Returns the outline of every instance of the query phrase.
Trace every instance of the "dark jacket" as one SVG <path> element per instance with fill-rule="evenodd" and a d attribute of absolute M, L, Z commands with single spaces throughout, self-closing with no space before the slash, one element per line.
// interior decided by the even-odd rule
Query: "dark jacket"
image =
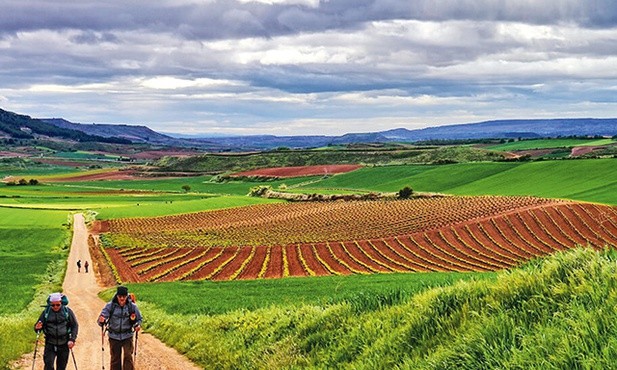
<path fill-rule="evenodd" d="M 78 322 L 73 312 L 69 307 L 63 306 L 57 313 L 50 308 L 45 319 L 47 308 L 42 312 L 37 322 L 40 321 L 43 323 L 43 332 L 45 336 L 46 343 L 54 345 L 64 345 L 71 341 L 75 342 L 78 334 Z"/>
<path fill-rule="evenodd" d="M 137 305 L 129 299 L 127 299 L 125 306 L 121 307 L 118 302 L 116 296 L 114 296 L 113 300 L 105 305 L 100 315 L 104 317 L 107 321 L 109 337 L 116 340 L 124 340 L 132 337 L 135 326 L 141 325 L 142 317 Z M 134 315 L 133 319 L 130 317 Z M 99 325 L 103 325 L 100 322 Z"/>

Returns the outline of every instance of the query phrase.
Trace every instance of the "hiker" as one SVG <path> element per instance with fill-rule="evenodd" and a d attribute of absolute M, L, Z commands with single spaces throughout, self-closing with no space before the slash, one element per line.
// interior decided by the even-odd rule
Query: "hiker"
<path fill-rule="evenodd" d="M 89 262 L 87 261 L 86 260 L 84 265 L 85 269 L 85 273 L 88 273 Z"/>
<path fill-rule="evenodd" d="M 133 340 L 133 333 L 138 333 L 141 328 L 142 316 L 136 304 L 128 297 L 128 288 L 123 286 L 119 286 L 114 297 L 102 310 L 98 320 L 98 323 L 103 329 L 104 325 L 109 333 L 109 342 L 111 361 L 110 366 L 111 370 L 133 370 L 134 366 L 133 351 L 134 351 Z M 124 353 L 122 358 L 122 351 Z"/>
<path fill-rule="evenodd" d="M 80 273 L 81 267 L 81 260 L 78 260 L 76 264 L 77 264 L 78 269 L 78 273 Z"/>
<path fill-rule="evenodd" d="M 37 332 L 43 331 L 45 337 L 44 358 L 45 370 L 53 370 L 55 365 L 57 370 L 65 370 L 69 359 L 69 354 L 75 343 L 78 333 L 78 322 L 72 310 L 67 306 L 68 302 L 68 298 L 60 293 L 51 293 L 47 300 L 47 306 L 40 316 L 33 329 Z"/>

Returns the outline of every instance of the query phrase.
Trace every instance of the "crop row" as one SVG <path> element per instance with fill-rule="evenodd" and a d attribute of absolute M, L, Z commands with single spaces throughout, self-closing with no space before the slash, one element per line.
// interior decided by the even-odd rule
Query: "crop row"
<path fill-rule="evenodd" d="M 355 238 L 339 241 L 325 240 L 313 242 L 261 245 L 171 247 L 151 249 L 131 247 L 116 246 L 106 249 L 107 254 L 115 265 L 122 281 L 223 280 L 273 278 L 292 276 L 310 276 L 437 271 L 493 271 L 512 267 L 536 257 L 581 245 L 598 248 L 617 244 L 617 209 L 610 207 L 591 204 L 563 202 L 523 208 L 512 212 L 448 225 L 435 229 L 428 228 L 411 233 L 365 239 Z"/>
<path fill-rule="evenodd" d="M 437 229 L 450 225 L 494 216 L 518 210 L 552 204 L 559 201 L 540 198 L 512 196 L 508 197 L 484 196 L 480 197 L 442 197 L 389 201 L 319 202 L 308 202 L 260 205 L 172 216 L 149 218 L 131 218 L 105 221 L 102 229 L 107 231 L 113 244 L 128 247 L 170 247 L 253 246 L 313 243 L 336 240 L 362 240 L 409 234 Z"/>

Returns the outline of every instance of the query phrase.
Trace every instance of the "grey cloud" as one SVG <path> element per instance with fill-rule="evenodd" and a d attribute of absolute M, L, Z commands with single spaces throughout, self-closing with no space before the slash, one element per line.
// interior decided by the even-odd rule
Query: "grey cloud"
<path fill-rule="evenodd" d="M 76 44 L 98 44 L 106 42 L 115 43 L 119 42 L 119 39 L 114 34 L 106 32 L 107 33 L 99 33 L 91 31 L 85 31 L 69 39 Z"/>
<path fill-rule="evenodd" d="M 222 37 L 266 37 L 301 32 L 313 32 L 339 28 L 355 28 L 366 22 L 392 19 L 443 20 L 461 19 L 483 21 L 514 21 L 538 24 L 566 22 L 577 23 L 587 27 L 609 27 L 617 24 L 617 4 L 610 0 L 591 0 L 587 1 L 569 0 L 539 1 L 469 0 L 337 0 L 323 1 L 315 8 L 298 5 L 252 3 L 240 3 L 230 0 L 218 0 L 201 4 L 185 4 L 173 5 L 163 2 L 132 2 L 118 1 L 97 2 L 58 0 L 52 3 L 15 0 L 7 0 L 0 15 L 0 33 L 9 33 L 39 29 L 76 29 L 106 32 L 116 30 L 149 30 L 153 32 L 176 32 L 188 37 L 215 39 Z"/>

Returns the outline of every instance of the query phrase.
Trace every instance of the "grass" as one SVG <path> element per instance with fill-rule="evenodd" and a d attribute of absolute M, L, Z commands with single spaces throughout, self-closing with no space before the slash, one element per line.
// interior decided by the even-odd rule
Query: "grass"
<path fill-rule="evenodd" d="M 191 192 L 187 193 L 155 191 L 145 191 L 137 193 L 115 189 L 110 190 L 84 185 L 71 186 L 59 184 L 51 185 L 25 186 L 0 186 L 0 207 L 16 209 L 28 209 L 78 211 L 93 210 L 98 213 L 98 218 L 103 219 L 127 217 L 152 217 L 165 215 L 186 213 L 264 203 L 278 202 L 273 200 L 242 196 L 221 196 L 208 193 Z M 136 180 L 133 186 L 142 191 L 145 185 Z"/>
<path fill-rule="evenodd" d="M 617 161 L 613 159 L 590 159 L 588 160 L 564 160 L 511 163 L 498 163 L 492 162 L 453 164 L 437 166 L 431 165 L 427 166 L 421 165 L 381 167 L 368 167 L 351 173 L 338 175 L 320 182 L 311 184 L 311 188 L 318 187 L 385 191 L 398 191 L 406 185 L 417 191 L 438 192 L 460 195 L 529 195 L 554 198 L 567 198 L 576 200 L 597 202 L 609 204 L 617 204 Z"/>
<path fill-rule="evenodd" d="M 65 271 L 70 236 L 67 230 L 67 212 L 0 208 L 0 280 L 4 299 L 0 300 L 0 369 L 7 369 L 10 362 L 31 349 L 35 338 L 31 328 L 41 311 L 40 305 L 44 303 L 46 295 L 50 292 L 60 290 Z"/>
<path fill-rule="evenodd" d="M 212 176 L 197 176 L 190 177 L 163 179 L 117 180 L 94 181 L 84 182 L 69 182 L 63 183 L 64 186 L 91 187 L 95 187 L 99 190 L 120 190 L 118 189 L 160 192 L 184 193 L 182 186 L 189 185 L 191 193 L 195 193 L 235 195 L 239 195 L 243 196 L 249 193 L 251 187 L 265 184 L 273 186 L 275 188 L 282 184 L 291 185 L 307 181 L 310 178 L 296 178 L 263 182 L 264 181 L 240 181 L 218 182 L 212 181 Z"/>
<path fill-rule="evenodd" d="M 462 279 L 489 278 L 495 277 L 493 273 L 410 273 L 408 274 L 386 274 L 277 279 L 215 282 L 211 281 L 135 284 L 129 285 L 131 291 L 136 292 L 138 300 L 152 303 L 169 314 L 191 315 L 196 314 L 221 314 L 239 310 L 254 310 L 277 305 L 330 304 L 344 301 L 363 302 L 387 293 L 408 296 L 431 287 L 447 285 Z M 174 292 L 174 298 L 161 300 L 160 297 L 168 296 L 170 292 Z M 110 290 L 105 298 L 109 299 L 115 290 Z"/>
<path fill-rule="evenodd" d="M 17 313 L 24 309 L 32 300 L 36 287 L 40 282 L 50 264 L 56 261 L 66 257 L 68 251 L 69 235 L 67 231 L 67 212 L 23 210 L 0 208 L 0 266 L 0 284 L 3 288 L 3 293 L 12 298 L 0 300 L 0 314 Z M 14 278 L 19 275 L 19 279 Z"/>
<path fill-rule="evenodd" d="M 611 139 L 540 139 L 536 140 L 521 140 L 487 147 L 487 149 L 502 151 L 530 150 L 537 149 L 566 148 L 571 148 L 577 146 L 598 146 L 615 144 L 615 141 Z"/>
<path fill-rule="evenodd" d="M 376 369 L 612 369 L 616 361 L 617 315 L 617 256 L 614 251 L 598 252 L 588 249 L 577 249 L 532 262 L 522 268 L 499 273 L 496 279 L 467 280 L 390 300 L 384 305 L 369 304 L 368 309 L 360 309 L 350 300 L 328 303 L 278 304 L 253 310 L 241 310 L 213 315 L 177 312 L 171 315 L 166 310 L 167 301 L 176 300 L 182 292 L 171 289 L 158 291 L 154 303 L 144 301 L 140 303 L 148 330 L 175 347 L 205 369 L 335 368 Z M 202 301 L 196 294 L 195 301 Z"/>

